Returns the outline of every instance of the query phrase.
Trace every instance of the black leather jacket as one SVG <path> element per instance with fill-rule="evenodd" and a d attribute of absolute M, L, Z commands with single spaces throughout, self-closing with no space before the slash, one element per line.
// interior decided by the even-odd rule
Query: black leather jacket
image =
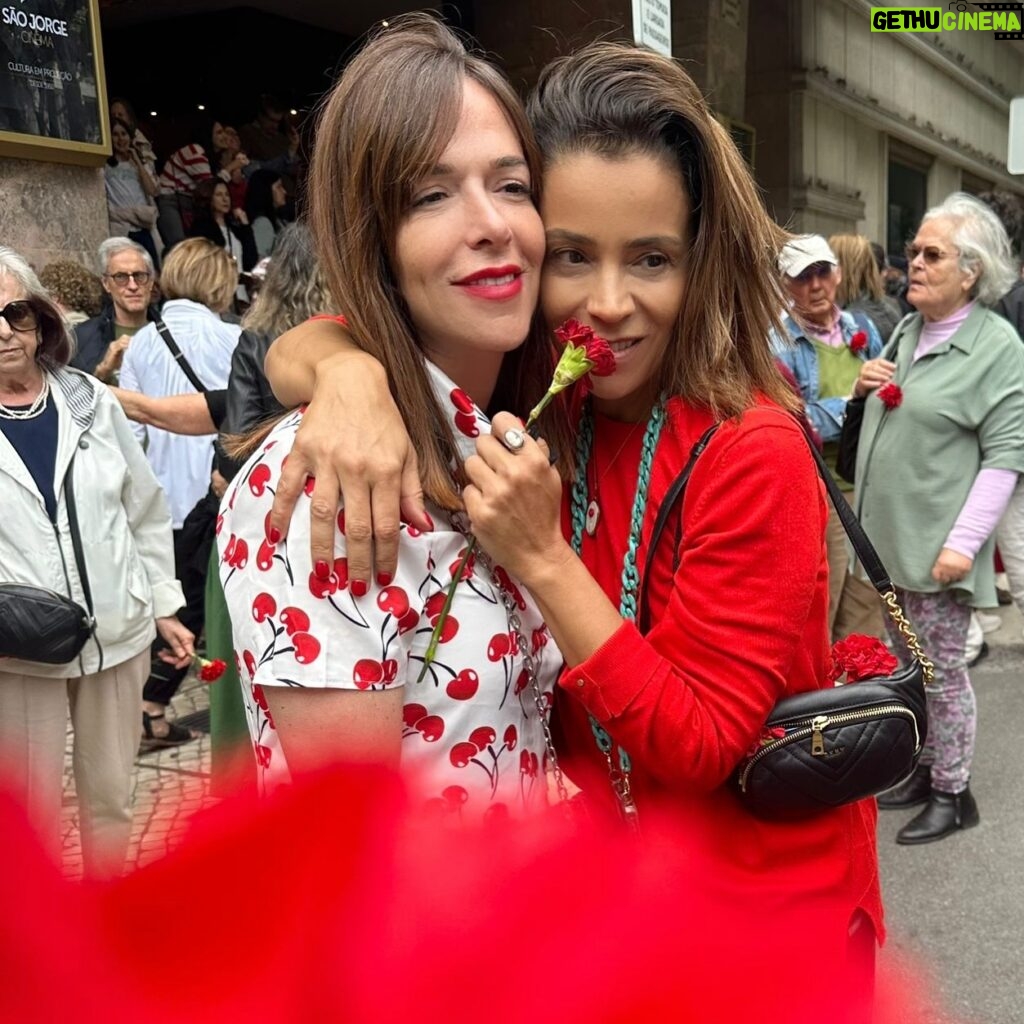
<path fill-rule="evenodd" d="M 269 418 L 284 412 L 284 408 L 274 396 L 264 372 L 265 356 L 274 338 L 266 334 L 245 330 L 241 335 L 233 354 L 226 401 L 226 415 L 220 428 L 223 434 L 245 434 Z M 218 460 L 219 471 L 229 480 L 235 475 L 241 464 L 221 456 Z"/>

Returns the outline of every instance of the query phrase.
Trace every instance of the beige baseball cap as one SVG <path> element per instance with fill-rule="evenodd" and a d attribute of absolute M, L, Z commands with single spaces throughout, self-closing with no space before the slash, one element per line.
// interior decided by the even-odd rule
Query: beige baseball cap
<path fill-rule="evenodd" d="M 789 277 L 795 277 L 814 264 L 823 263 L 838 265 L 838 260 L 823 236 L 814 234 L 797 237 L 782 249 L 778 261 L 780 272 Z"/>

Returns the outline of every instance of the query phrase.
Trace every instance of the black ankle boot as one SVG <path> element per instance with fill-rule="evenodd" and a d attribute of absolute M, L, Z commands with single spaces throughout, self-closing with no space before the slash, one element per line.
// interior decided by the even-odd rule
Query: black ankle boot
<path fill-rule="evenodd" d="M 933 790 L 928 805 L 897 834 L 897 843 L 904 845 L 922 844 L 939 840 L 959 830 L 976 826 L 980 820 L 977 805 L 968 788 L 961 792 L 954 794 Z"/>
<path fill-rule="evenodd" d="M 932 792 L 931 783 L 931 769 L 929 765 L 923 765 L 919 764 L 911 775 L 901 783 L 879 795 L 877 799 L 879 809 L 897 809 L 909 807 L 924 803 L 930 798 Z"/>

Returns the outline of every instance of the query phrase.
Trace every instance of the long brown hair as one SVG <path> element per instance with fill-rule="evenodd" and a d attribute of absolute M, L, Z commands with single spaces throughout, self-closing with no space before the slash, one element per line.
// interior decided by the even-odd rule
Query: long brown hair
<path fill-rule="evenodd" d="M 382 363 L 416 450 L 425 493 L 442 507 L 456 508 L 462 504 L 450 467 L 459 459 L 449 424 L 437 403 L 408 312 L 398 288 L 395 267 L 395 241 L 399 227 L 408 210 L 413 186 L 433 168 L 455 131 L 461 109 L 464 80 L 470 78 L 485 88 L 505 113 L 522 146 L 535 191 L 540 185 L 540 156 L 519 101 L 510 85 L 490 63 L 468 53 L 458 37 L 431 15 L 413 14 L 394 20 L 389 28 L 381 29 L 349 64 L 320 112 L 309 183 L 310 226 L 324 275 L 338 308 L 345 314 L 354 342 Z M 546 369 L 539 340 L 534 335 L 528 352 L 522 347 L 505 358 L 495 400 L 513 400 L 520 409 L 532 398 L 537 386 L 527 380 Z"/>
<path fill-rule="evenodd" d="M 879 300 L 884 296 L 884 290 L 880 273 L 868 239 L 858 235 L 841 234 L 831 236 L 829 244 L 839 261 L 842 277 L 836 292 L 836 302 L 842 308 L 863 297 Z"/>
<path fill-rule="evenodd" d="M 547 167 L 566 155 L 591 153 L 617 160 L 638 153 L 669 160 L 681 174 L 691 208 L 687 285 L 675 334 L 666 351 L 661 373 L 666 391 L 723 418 L 740 414 L 762 393 L 791 410 L 796 400 L 779 374 L 768 339 L 783 306 L 776 263 L 778 252 L 789 236 L 768 217 L 747 166 L 724 128 L 716 121 L 695 83 L 675 61 L 627 43 L 596 42 L 545 67 L 526 107 Z M 573 442 L 554 421 L 547 427 L 563 450 Z"/>

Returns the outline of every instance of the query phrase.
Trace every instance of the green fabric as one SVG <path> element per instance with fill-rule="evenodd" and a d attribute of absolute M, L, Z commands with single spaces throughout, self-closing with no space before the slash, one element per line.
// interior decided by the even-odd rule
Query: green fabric
<path fill-rule="evenodd" d="M 819 394 L 820 398 L 843 397 L 851 395 L 855 383 L 859 375 L 863 361 L 851 351 L 848 345 L 832 346 L 805 335 L 813 346 L 818 360 L 819 378 Z M 851 492 L 854 486 L 836 473 L 836 463 L 839 445 L 838 440 L 824 443 L 822 455 L 836 483 L 843 492 Z"/>
<path fill-rule="evenodd" d="M 888 411 L 875 394 L 866 401 L 857 459 L 858 515 L 896 586 L 929 594 L 946 589 L 931 578 L 931 569 L 965 503 L 980 468 L 999 468 L 1024 473 L 1024 348 L 1010 323 L 978 304 L 951 338 L 911 365 L 923 322 L 919 315 L 905 321 L 881 354 L 898 364 L 894 379 L 904 392 L 900 406 Z M 991 607 L 995 600 L 993 555 L 994 539 L 990 536 L 974 560 L 971 572 L 953 589 L 959 602 L 980 607 Z"/>
<path fill-rule="evenodd" d="M 239 753 L 240 746 L 248 748 L 250 740 L 233 648 L 231 625 L 219 574 L 218 551 L 215 544 L 212 549 L 205 593 L 205 633 L 207 658 L 221 658 L 228 665 L 223 675 L 209 686 L 211 755 L 211 769 L 214 781 L 229 774 L 229 765 L 237 765 L 241 760 Z M 250 757 L 255 778 L 255 761 Z"/>
<path fill-rule="evenodd" d="M 824 398 L 850 396 L 863 364 L 861 359 L 851 351 L 848 345 L 834 346 L 826 344 L 816 339 L 809 338 L 817 355 L 819 371 L 819 397 Z"/>

